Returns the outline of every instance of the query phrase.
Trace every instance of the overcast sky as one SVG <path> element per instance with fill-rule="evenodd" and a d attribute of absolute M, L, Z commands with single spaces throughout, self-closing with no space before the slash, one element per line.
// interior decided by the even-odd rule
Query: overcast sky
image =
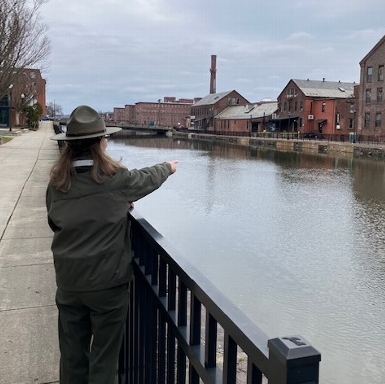
<path fill-rule="evenodd" d="M 302 79 L 359 82 L 359 62 L 385 34 L 385 0 L 268 0 L 263 2 L 251 0 L 51 0 L 41 8 L 41 16 L 49 28 L 48 33 L 52 46 L 49 68 L 42 75 L 47 81 L 47 103 L 55 101 L 67 115 L 79 104 L 87 104 L 102 112 L 141 101 L 155 101 L 166 96 L 181 98 L 203 97 L 209 93 L 211 55 L 217 55 L 217 92 L 236 90 L 252 103 L 267 98 L 274 100 L 291 78 Z"/>

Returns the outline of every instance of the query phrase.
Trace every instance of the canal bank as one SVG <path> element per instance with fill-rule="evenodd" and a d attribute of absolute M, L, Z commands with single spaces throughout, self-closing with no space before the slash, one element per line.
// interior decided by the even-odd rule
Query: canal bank
<path fill-rule="evenodd" d="M 244 146 L 267 148 L 285 152 L 294 152 L 319 154 L 329 154 L 333 156 L 339 156 L 359 158 L 364 158 L 385 159 L 385 144 L 366 144 L 346 142 L 337 142 L 322 140 L 285 139 L 253 137 L 226 136 L 196 133 L 180 132 L 174 132 L 173 137 L 187 138 L 193 140 L 199 140 Z"/>

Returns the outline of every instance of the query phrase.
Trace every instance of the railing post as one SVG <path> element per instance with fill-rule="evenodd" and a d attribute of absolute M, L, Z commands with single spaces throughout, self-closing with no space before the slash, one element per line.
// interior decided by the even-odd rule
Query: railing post
<path fill-rule="evenodd" d="M 319 352 L 309 344 L 300 336 L 287 337 L 271 339 L 268 341 L 269 357 L 269 384 L 319 384 L 319 363 L 321 360 L 321 356 Z"/>

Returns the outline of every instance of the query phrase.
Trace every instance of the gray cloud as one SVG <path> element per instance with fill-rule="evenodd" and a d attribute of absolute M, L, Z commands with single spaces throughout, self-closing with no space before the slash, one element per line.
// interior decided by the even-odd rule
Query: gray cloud
<path fill-rule="evenodd" d="M 359 62 L 385 33 L 382 18 L 385 8 L 382 0 L 368 0 L 374 7 L 357 0 L 335 4 L 335 0 L 326 0 L 330 7 L 315 1 L 287 3 L 272 1 L 261 4 L 247 0 L 229 3 L 217 0 L 199 0 L 183 2 L 175 0 L 71 0 L 52 0 L 42 8 L 43 20 L 49 25 L 49 35 L 53 48 L 49 72 L 43 74 L 47 80 L 47 102 L 55 100 L 67 114 L 79 104 L 87 103 L 102 111 L 110 111 L 115 107 L 142 101 L 155 101 L 164 96 L 171 96 L 191 98 L 205 96 L 209 91 L 210 54 L 217 54 L 217 92 L 235 89 L 251 101 L 267 98 L 275 99 L 290 78 L 305 78 L 350 81 L 359 81 Z"/>

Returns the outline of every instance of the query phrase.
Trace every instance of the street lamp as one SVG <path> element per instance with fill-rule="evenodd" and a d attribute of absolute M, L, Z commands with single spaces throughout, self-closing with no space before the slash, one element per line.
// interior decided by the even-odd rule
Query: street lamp
<path fill-rule="evenodd" d="M 9 130 L 11 133 L 12 129 L 11 114 L 12 110 L 11 112 L 12 106 L 12 92 L 13 84 L 10 84 L 9 87 Z"/>
<path fill-rule="evenodd" d="M 24 128 L 24 114 L 23 116 L 24 104 L 25 94 L 23 93 L 20 95 L 21 99 L 21 109 L 20 113 L 22 116 L 21 121 L 22 119 L 21 124 L 22 128 Z"/>

